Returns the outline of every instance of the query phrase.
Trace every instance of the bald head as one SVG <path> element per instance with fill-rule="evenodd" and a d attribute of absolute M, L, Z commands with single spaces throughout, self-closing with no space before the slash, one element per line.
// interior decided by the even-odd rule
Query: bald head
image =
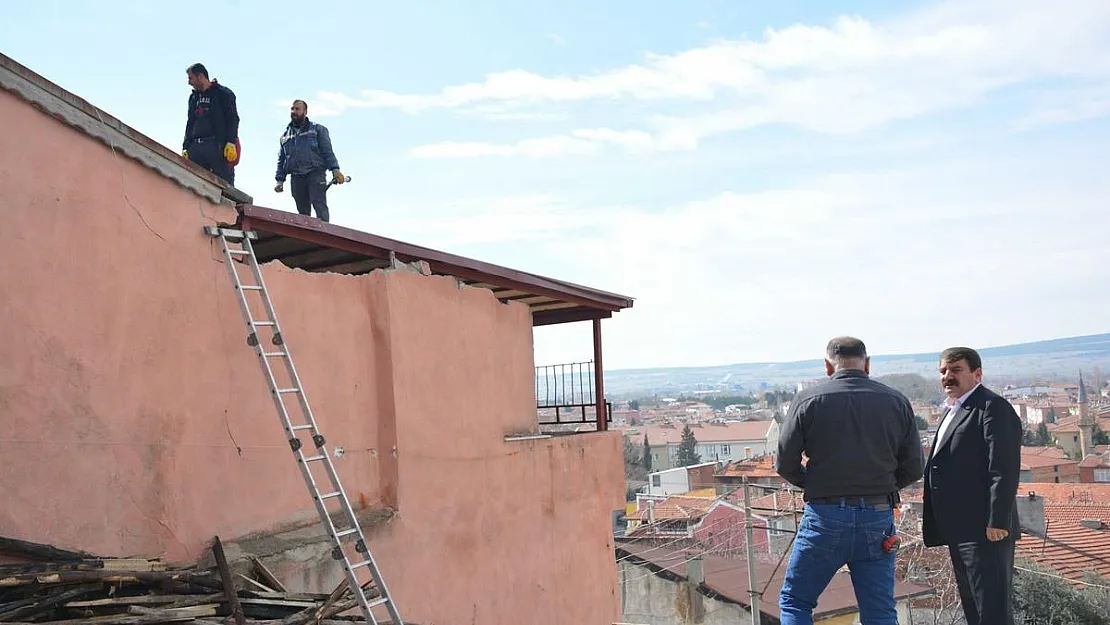
<path fill-rule="evenodd" d="M 828 374 L 832 375 L 835 371 L 851 369 L 869 372 L 869 358 L 867 354 L 865 345 L 862 340 L 849 336 L 840 336 L 829 341 L 826 350 L 826 366 Z"/>

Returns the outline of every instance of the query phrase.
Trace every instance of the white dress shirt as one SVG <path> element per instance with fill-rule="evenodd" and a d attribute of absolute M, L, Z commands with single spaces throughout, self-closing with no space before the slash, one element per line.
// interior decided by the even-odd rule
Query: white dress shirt
<path fill-rule="evenodd" d="M 976 386 L 959 398 L 954 400 L 946 397 L 945 404 L 949 409 L 939 425 L 933 447 L 933 453 L 934 455 L 948 428 L 949 428 L 957 413 L 967 399 L 981 384 L 976 384 Z"/>

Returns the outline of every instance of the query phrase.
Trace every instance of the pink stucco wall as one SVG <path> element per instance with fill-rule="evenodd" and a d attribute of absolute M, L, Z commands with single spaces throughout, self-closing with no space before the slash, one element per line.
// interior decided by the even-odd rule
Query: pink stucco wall
<path fill-rule="evenodd" d="M 231 208 L 212 205 L 0 90 L 0 113 L 8 128 L 0 163 L 4 226 L 0 231 L 0 476 L 0 534 L 111 555 L 164 553 L 169 560 L 196 560 L 212 536 L 235 537 L 314 517 L 252 350 L 244 343 L 244 325 L 224 267 L 201 226 L 234 217 Z M 501 304 L 486 290 L 457 287 L 452 279 L 397 271 L 358 276 L 310 274 L 270 264 L 265 275 L 313 409 L 331 444 L 346 451 L 335 463 L 356 506 L 396 506 L 397 517 L 373 534 L 372 546 L 408 619 L 440 623 L 609 623 L 619 616 L 609 512 L 623 505 L 620 440 L 615 432 L 510 444 L 502 436 L 535 427 L 531 323 L 526 306 Z"/>

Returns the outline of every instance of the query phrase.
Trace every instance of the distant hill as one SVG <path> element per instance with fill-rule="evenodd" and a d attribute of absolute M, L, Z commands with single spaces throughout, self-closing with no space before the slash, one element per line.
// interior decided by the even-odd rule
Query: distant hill
<path fill-rule="evenodd" d="M 668 395 L 687 394 L 702 391 L 751 392 L 824 376 L 823 362 L 817 359 L 803 361 L 748 363 L 715 366 L 617 370 L 605 371 L 605 391 L 612 399 L 653 394 Z M 1110 373 L 1110 333 L 1104 334 L 1056 339 L 980 349 L 984 362 L 985 376 L 988 383 L 996 385 L 1035 378 L 1044 381 L 1073 381 L 1081 370 L 1090 375 L 1096 367 Z M 935 378 L 938 352 L 892 355 L 876 355 L 872 357 L 872 374 L 878 376 L 893 374 L 918 374 L 930 379 Z"/>

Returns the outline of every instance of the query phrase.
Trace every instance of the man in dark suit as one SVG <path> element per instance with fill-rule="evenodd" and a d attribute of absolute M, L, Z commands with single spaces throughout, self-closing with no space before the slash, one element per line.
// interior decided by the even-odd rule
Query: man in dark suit
<path fill-rule="evenodd" d="M 952 347 L 941 353 L 939 371 L 948 409 L 940 424 L 925 470 L 923 540 L 926 546 L 948 545 L 964 613 L 969 625 L 1012 625 L 1012 587 L 1015 544 L 1020 534 L 1016 500 L 1019 479 L 1022 427 L 1020 419 L 1008 401 L 982 385 L 982 363 L 978 352 L 968 347 Z"/>

